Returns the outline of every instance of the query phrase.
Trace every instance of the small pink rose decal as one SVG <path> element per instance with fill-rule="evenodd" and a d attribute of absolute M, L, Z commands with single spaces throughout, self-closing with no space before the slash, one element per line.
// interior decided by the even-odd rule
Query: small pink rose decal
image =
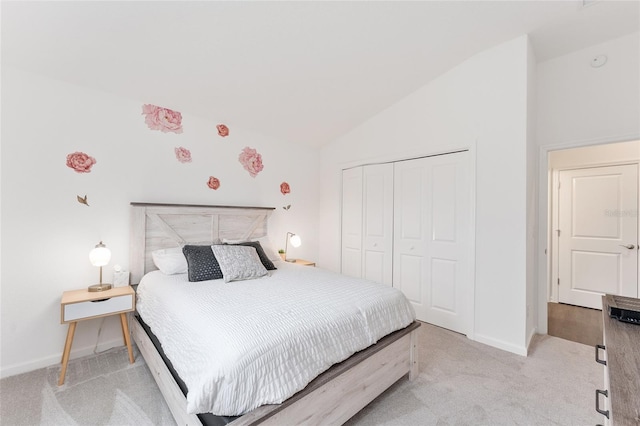
<path fill-rule="evenodd" d="M 208 187 L 214 190 L 217 190 L 220 186 L 220 180 L 212 176 L 210 176 L 208 181 L 207 184 Z"/>
<path fill-rule="evenodd" d="M 283 195 L 290 193 L 290 185 L 286 182 L 282 182 L 280 185 L 280 190 Z"/>
<path fill-rule="evenodd" d="M 182 163 L 188 163 L 192 161 L 191 154 L 189 150 L 183 147 L 179 147 L 175 148 L 175 154 L 178 161 Z"/>
<path fill-rule="evenodd" d="M 71 168 L 78 173 L 89 173 L 92 167 L 96 162 L 95 158 L 92 157 L 85 153 L 81 152 L 76 152 L 67 155 L 66 160 L 66 165 Z"/>
<path fill-rule="evenodd" d="M 224 137 L 228 136 L 229 134 L 229 128 L 224 124 L 218 124 L 216 127 L 218 131 L 219 136 Z"/>
<path fill-rule="evenodd" d="M 151 130 L 159 130 L 165 133 L 170 132 L 179 134 L 183 131 L 181 122 L 182 118 L 181 113 L 169 109 L 156 106 L 155 105 L 145 104 L 142 108 L 142 114 L 145 115 L 145 122 Z"/>
<path fill-rule="evenodd" d="M 239 161 L 252 177 L 255 177 L 259 172 L 263 170 L 262 158 L 260 154 L 253 148 L 245 147 L 242 151 L 239 156 Z"/>

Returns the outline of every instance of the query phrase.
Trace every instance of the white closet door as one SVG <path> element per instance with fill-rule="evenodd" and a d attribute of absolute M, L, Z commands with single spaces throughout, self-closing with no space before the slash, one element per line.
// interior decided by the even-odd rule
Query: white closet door
<path fill-rule="evenodd" d="M 370 165 L 364 167 L 363 172 L 363 237 L 362 254 L 363 278 L 391 286 L 392 282 L 393 258 L 392 254 L 393 240 L 393 163 L 386 164 Z"/>
<path fill-rule="evenodd" d="M 355 277 L 362 277 L 362 253 L 363 187 L 363 167 L 357 167 L 352 169 L 343 170 L 342 181 L 342 236 L 341 259 L 341 270 L 343 274 Z"/>
<path fill-rule="evenodd" d="M 468 152 L 458 153 L 399 162 L 395 164 L 394 183 L 394 285 L 402 290 L 413 305 L 418 319 L 464 334 L 468 333 L 470 320 L 467 294 L 471 284 L 468 259 L 470 190 L 468 173 Z"/>

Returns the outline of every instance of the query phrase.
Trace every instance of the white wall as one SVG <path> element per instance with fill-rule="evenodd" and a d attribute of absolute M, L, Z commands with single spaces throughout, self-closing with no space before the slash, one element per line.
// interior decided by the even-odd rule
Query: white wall
<path fill-rule="evenodd" d="M 633 139 L 640 131 L 640 33 L 636 33 L 586 48 L 558 58 L 539 63 L 537 67 L 537 96 L 538 100 L 537 117 L 537 143 L 542 146 L 557 145 L 614 139 L 625 140 Z M 591 60 L 600 53 L 608 56 L 607 64 L 599 68 L 590 67 Z"/>
<path fill-rule="evenodd" d="M 527 120 L 528 36 L 523 36 L 474 56 L 321 150 L 320 265 L 338 271 L 340 266 L 340 172 L 343 167 L 371 162 L 390 160 L 467 148 L 476 156 L 475 315 L 474 339 L 520 354 L 526 354 L 526 251 L 527 205 L 526 194 Z"/>
<path fill-rule="evenodd" d="M 548 246 L 548 208 L 549 204 L 548 153 L 554 150 L 590 145 L 640 139 L 640 32 L 632 34 L 590 47 L 537 64 L 537 121 L 536 128 L 539 157 L 538 255 L 538 332 L 547 333 L 547 309 L 549 277 L 550 272 L 544 251 Z M 590 67 L 591 59 L 600 54 L 608 55 L 607 63 L 599 68 Z"/>
<path fill-rule="evenodd" d="M 291 231 L 303 236 L 303 245 L 290 254 L 295 257 L 317 259 L 318 233 L 318 150 L 285 143 L 252 133 L 230 123 L 230 137 L 222 138 L 216 134 L 216 117 L 206 120 L 183 113 L 184 134 L 163 133 L 148 129 L 141 114 L 142 104 L 153 100 L 128 100 L 9 68 L 2 67 L 2 167 L 1 375 L 5 376 L 60 362 L 67 327 L 60 324 L 59 303 L 62 291 L 83 288 L 98 281 L 98 270 L 89 263 L 88 253 L 100 239 L 112 250 L 112 260 L 104 273 L 107 283 L 111 278 L 114 263 L 128 268 L 129 203 L 133 201 L 222 205 L 270 206 L 276 208 L 270 221 L 270 236 L 277 248 L 284 246 L 286 232 Z M 71 357 L 91 353 L 97 341 L 101 319 L 79 323 Z M 256 148 L 263 156 L 264 170 L 255 178 L 251 178 L 236 159 L 244 146 Z M 89 174 L 78 174 L 66 166 L 66 154 L 82 150 L 98 160 Z M 107 318 L 99 340 L 98 351 L 123 343 L 117 318 Z M 173 153 L 176 146 L 183 146 L 191 150 L 193 161 L 187 164 L 178 163 Z M 221 188 L 213 192 L 206 184 L 210 174 L 221 179 Z M 290 182 L 291 193 L 283 197 L 279 186 L 282 181 Z M 87 194 L 90 207 L 78 203 L 75 196 Z M 288 212 L 281 208 L 288 204 L 293 205 Z"/>

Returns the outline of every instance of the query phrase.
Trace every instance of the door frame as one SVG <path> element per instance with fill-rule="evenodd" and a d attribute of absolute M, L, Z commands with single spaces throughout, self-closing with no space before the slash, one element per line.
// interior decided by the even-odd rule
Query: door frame
<path fill-rule="evenodd" d="M 466 336 L 471 340 L 475 340 L 475 286 L 476 264 L 476 200 L 477 174 L 476 170 L 477 158 L 477 141 L 473 140 L 470 144 L 464 144 L 452 149 L 431 151 L 425 150 L 411 151 L 397 154 L 393 154 L 374 157 L 364 160 L 345 162 L 340 165 L 340 171 L 350 168 L 374 164 L 387 163 L 413 159 L 451 154 L 463 151 L 468 151 L 467 168 L 469 176 L 469 231 L 468 260 L 468 269 L 467 306 L 469 311 L 466 327 Z M 340 192 L 340 208 L 342 211 L 342 192 Z"/>
<path fill-rule="evenodd" d="M 617 136 L 544 145 L 539 147 L 538 170 L 538 212 L 538 233 L 537 237 L 539 254 L 537 264 L 537 332 L 541 334 L 548 334 L 548 311 L 547 304 L 550 300 L 553 284 L 553 273 L 551 260 L 553 255 L 553 228 L 552 224 L 553 188 L 554 183 L 552 171 L 549 167 L 549 154 L 553 151 L 626 142 L 640 141 L 640 133 Z M 555 278 L 557 283 L 557 274 Z"/>

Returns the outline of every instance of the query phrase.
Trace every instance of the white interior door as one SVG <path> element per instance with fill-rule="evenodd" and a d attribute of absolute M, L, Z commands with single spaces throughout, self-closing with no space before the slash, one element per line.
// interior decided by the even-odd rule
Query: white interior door
<path fill-rule="evenodd" d="M 601 296 L 606 293 L 638 298 L 638 167 L 634 164 L 559 171 L 558 176 L 559 180 L 558 197 L 558 254 L 559 302 L 598 309 L 602 309 Z"/>
<path fill-rule="evenodd" d="M 390 286 L 392 285 L 393 258 L 392 254 L 393 240 L 393 163 L 381 164 L 364 166 L 363 173 L 363 209 L 362 276 L 369 280 Z"/>
<path fill-rule="evenodd" d="M 469 234 L 470 182 L 468 174 L 468 152 L 451 154 L 405 161 L 395 163 L 394 185 L 394 286 L 402 290 L 413 305 L 418 319 L 465 334 L 469 331 L 469 308 L 466 296 L 471 285 L 468 254 Z"/>
<path fill-rule="evenodd" d="M 342 217 L 342 224 L 341 270 L 343 274 L 355 277 L 362 277 L 362 212 L 363 206 L 362 167 L 357 167 L 352 169 L 343 170 Z"/>

